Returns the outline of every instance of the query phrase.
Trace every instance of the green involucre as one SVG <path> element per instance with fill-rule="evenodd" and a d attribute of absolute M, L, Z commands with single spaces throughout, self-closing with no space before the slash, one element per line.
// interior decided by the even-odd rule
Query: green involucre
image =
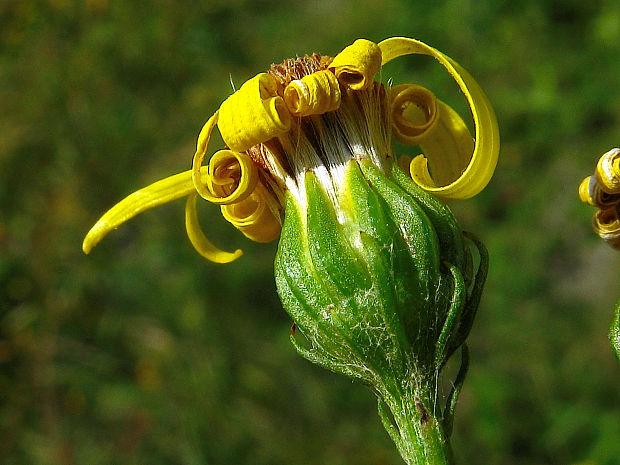
<path fill-rule="evenodd" d="M 290 338 L 301 355 L 322 366 L 374 386 L 379 392 L 402 388 L 403 383 L 430 382 L 448 358 L 463 342 L 471 326 L 469 319 L 474 316 L 478 301 L 477 290 L 484 281 L 484 277 L 473 285 L 472 258 L 456 221 L 448 208 L 409 180 L 395 165 L 387 176 L 369 162 L 350 161 L 346 169 L 345 180 L 335 205 L 323 190 L 313 173 L 308 171 L 305 181 L 307 207 L 287 194 L 286 214 L 275 264 L 276 283 L 283 305 L 294 321 L 298 331 L 307 341 L 298 340 L 296 333 Z"/>

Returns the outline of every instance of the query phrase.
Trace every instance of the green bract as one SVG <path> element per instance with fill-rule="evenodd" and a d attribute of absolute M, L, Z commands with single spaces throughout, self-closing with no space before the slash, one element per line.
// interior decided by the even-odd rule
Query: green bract
<path fill-rule="evenodd" d="M 487 263 L 486 251 L 478 241 L 472 241 L 479 251 L 480 261 L 477 273 L 473 274 L 473 257 L 455 218 L 446 206 L 421 189 L 393 163 L 386 174 L 369 162 L 351 160 L 346 167 L 344 183 L 335 207 L 312 172 L 307 172 L 305 179 L 307 206 L 301 205 L 291 194 L 287 197 L 286 214 L 275 264 L 277 288 L 284 306 L 296 324 L 291 340 L 300 354 L 312 362 L 365 383 L 373 388 L 381 400 L 391 408 L 397 432 L 384 410 L 382 415 L 386 427 L 401 448 L 408 446 L 398 418 L 404 408 L 414 409 L 421 423 L 432 423 L 438 439 L 443 442 L 449 432 L 455 395 L 450 395 L 445 410 L 436 405 L 436 378 L 450 355 L 464 343 L 472 324 L 486 275 Z M 463 379 L 467 356 L 463 354 L 464 367 L 456 384 L 456 391 Z M 434 420 L 443 413 L 443 421 Z M 300 340 L 298 332 L 307 340 Z"/>

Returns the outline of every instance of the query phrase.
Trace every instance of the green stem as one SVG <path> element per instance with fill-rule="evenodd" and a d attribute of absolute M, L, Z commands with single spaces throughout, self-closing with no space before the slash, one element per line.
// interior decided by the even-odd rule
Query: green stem
<path fill-rule="evenodd" d="M 614 319 L 613 317 L 612 323 L 609 334 L 609 338 L 613 349 L 617 359 L 620 364 L 620 301 L 618 301 L 615 310 Z"/>
<path fill-rule="evenodd" d="M 388 418 L 387 413 L 383 408 L 380 399 L 379 413 L 386 429 L 396 444 L 403 458 L 408 465 L 454 465 L 451 448 L 448 439 L 443 430 L 440 419 L 436 417 L 432 402 L 434 398 L 432 389 L 416 389 L 415 392 L 399 392 L 397 396 L 393 392 L 382 397 L 384 402 L 392 413 L 392 418 Z"/>

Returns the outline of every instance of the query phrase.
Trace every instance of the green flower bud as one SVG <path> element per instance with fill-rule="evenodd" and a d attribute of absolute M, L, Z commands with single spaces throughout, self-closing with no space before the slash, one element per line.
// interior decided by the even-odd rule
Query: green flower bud
<path fill-rule="evenodd" d="M 446 206 L 421 189 L 395 164 L 387 165 L 388 172 L 384 173 L 368 160 L 351 161 L 346 164 L 343 184 L 335 204 L 328 196 L 315 175 L 309 170 L 305 177 L 305 205 L 291 195 L 287 197 L 286 214 L 275 264 L 276 284 L 284 307 L 296 324 L 290 338 L 298 352 L 310 361 L 371 386 L 382 400 L 389 405 L 398 424 L 392 404 L 401 403 L 403 398 L 409 398 L 427 421 L 438 414 L 435 402 L 436 377 L 452 353 L 463 344 L 471 328 L 486 275 L 487 255 L 478 240 L 472 242 L 479 250 L 480 262 L 477 273 L 473 277 L 472 254 L 454 217 Z M 451 406 L 447 406 L 445 423 L 434 425 L 443 435 L 449 427 Z"/>
<path fill-rule="evenodd" d="M 367 161 L 352 161 L 347 164 L 343 187 L 336 210 L 313 173 L 307 172 L 305 184 L 307 203 L 305 208 L 290 195 L 287 200 L 286 215 L 275 265 L 278 290 L 286 309 L 312 347 L 307 351 L 293 338 L 302 355 L 333 370 L 377 386 L 387 377 L 397 378 L 429 372 L 434 373 L 463 342 L 471 327 L 471 320 L 477 307 L 485 275 L 486 266 L 479 267 L 477 279 L 472 278 L 472 257 L 454 217 L 447 207 L 420 189 L 394 165 L 391 170 L 393 176 L 388 177 Z"/>

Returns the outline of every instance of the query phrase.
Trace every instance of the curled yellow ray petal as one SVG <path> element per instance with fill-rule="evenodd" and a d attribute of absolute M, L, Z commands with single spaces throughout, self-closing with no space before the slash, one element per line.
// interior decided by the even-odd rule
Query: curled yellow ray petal
<path fill-rule="evenodd" d="M 418 159 L 411 167 L 411 176 L 418 184 L 435 187 L 448 184 L 459 177 L 469 163 L 473 152 L 474 144 L 469 130 L 458 114 L 450 107 L 436 98 L 429 90 L 415 84 L 403 84 L 390 89 L 391 99 L 390 104 L 395 138 L 402 143 L 410 145 L 419 145 L 427 160 L 423 163 Z"/>
<path fill-rule="evenodd" d="M 213 130 L 218 121 L 219 115 L 219 111 L 216 111 L 207 121 L 201 130 L 198 137 L 196 151 L 192 161 L 192 171 L 191 169 L 193 184 L 195 189 L 203 198 L 207 199 L 212 196 L 205 184 L 201 179 L 201 172 L 203 163 L 210 138 Z"/>
<path fill-rule="evenodd" d="M 582 180 L 579 186 L 579 196 L 582 202 L 588 205 L 593 206 L 597 206 L 597 200 L 596 202 L 598 187 L 595 176 L 588 176 Z"/>
<path fill-rule="evenodd" d="M 343 85 L 353 90 L 360 90 L 369 87 L 373 80 L 375 75 L 381 67 L 382 56 L 380 48 L 374 43 L 365 39 L 357 39 L 353 44 L 342 50 L 339 54 L 335 56 L 328 69 L 332 71 Z"/>
<path fill-rule="evenodd" d="M 260 73 L 243 84 L 240 89 L 227 98 L 220 106 L 218 126 L 223 139 L 230 149 L 237 152 L 243 152 L 255 145 L 286 133 L 291 128 L 291 117 L 282 97 L 277 95 L 277 86 L 274 77 L 267 73 Z"/>
<path fill-rule="evenodd" d="M 235 152 L 231 150 L 220 150 L 211 157 L 205 182 L 195 183 L 196 190 L 206 200 L 219 205 L 235 203 L 240 201 L 249 196 L 255 187 L 258 179 L 258 169 L 250 157 L 244 153 Z M 196 164 L 198 160 L 195 157 L 192 168 L 192 173 L 198 173 L 201 167 Z M 196 180 L 196 174 L 192 178 Z"/>
<path fill-rule="evenodd" d="M 431 56 L 441 63 L 457 83 L 467 100 L 471 110 L 475 127 L 475 144 L 469 163 L 460 176 L 444 185 L 425 184 L 419 179 L 414 179 L 422 188 L 438 196 L 448 198 L 463 199 L 471 197 L 480 192 L 488 183 L 495 169 L 499 152 L 499 130 L 494 112 L 484 93 L 468 72 L 452 59 L 435 49 L 417 40 L 399 37 L 384 40 L 378 45 L 382 53 L 382 65 L 398 57 L 411 54 L 419 54 Z"/>
<path fill-rule="evenodd" d="M 280 235 L 281 225 L 277 211 L 279 204 L 261 183 L 259 184 L 252 194 L 243 201 L 233 204 L 221 206 L 221 210 L 224 217 L 247 237 L 256 242 L 269 242 L 275 239 Z"/>
<path fill-rule="evenodd" d="M 589 205 L 603 209 L 608 208 L 620 202 L 620 194 L 610 194 L 602 190 L 597 180 L 597 176 L 592 175 L 584 178 L 579 187 L 579 194 L 581 201 Z"/>
<path fill-rule="evenodd" d="M 108 233 L 135 216 L 144 211 L 188 195 L 194 191 L 191 171 L 187 171 L 169 177 L 154 183 L 131 194 L 111 208 L 98 220 L 85 237 L 82 247 L 84 252 L 88 254 L 96 244 L 100 242 Z M 202 174 L 206 174 L 205 168 Z"/>
<path fill-rule="evenodd" d="M 420 137 L 419 145 L 427 161 L 426 172 L 412 169 L 411 174 L 412 178 L 423 185 L 442 186 L 450 184 L 453 180 L 458 179 L 467 168 L 471 160 L 474 149 L 474 143 L 469 130 L 459 115 L 449 106 L 437 99 L 438 116 L 436 124 Z M 424 181 L 431 178 L 433 182 Z"/>
<path fill-rule="evenodd" d="M 614 249 L 620 250 L 620 219 L 617 205 L 613 207 L 602 210 L 597 210 L 593 218 L 593 228 L 598 235 Z"/>
<path fill-rule="evenodd" d="M 292 81 L 284 90 L 283 98 L 290 112 L 295 116 L 304 116 L 320 114 L 339 109 L 341 97 L 339 84 L 335 75 L 330 70 L 322 70 L 305 76 L 301 79 Z"/>
<path fill-rule="evenodd" d="M 185 209 L 185 220 L 187 235 L 196 251 L 205 258 L 213 262 L 222 264 L 231 262 L 240 257 L 243 253 L 241 249 L 237 249 L 236 251 L 231 253 L 220 250 L 207 239 L 202 230 L 199 223 L 196 206 L 197 193 L 193 192 L 187 199 Z"/>
<path fill-rule="evenodd" d="M 609 194 L 620 194 L 620 148 L 614 148 L 604 154 L 599 160 L 597 164 L 595 174 L 601 190 Z"/>
<path fill-rule="evenodd" d="M 390 94 L 391 100 L 390 104 L 395 138 L 400 142 L 409 145 L 417 145 L 424 136 L 424 134 L 432 128 L 437 121 L 437 102 L 434 95 L 428 90 L 423 87 L 412 84 L 402 84 L 394 87 L 390 89 Z"/>

